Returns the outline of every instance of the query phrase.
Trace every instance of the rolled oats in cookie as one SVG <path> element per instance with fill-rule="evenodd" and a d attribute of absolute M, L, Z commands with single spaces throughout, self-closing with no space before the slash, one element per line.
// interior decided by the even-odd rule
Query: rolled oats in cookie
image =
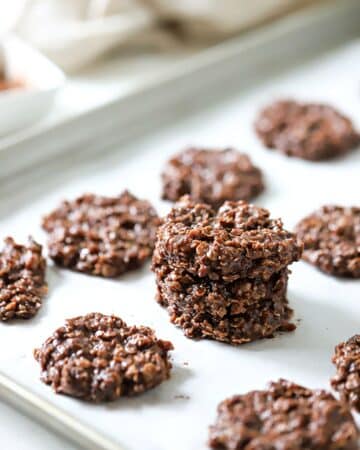
<path fill-rule="evenodd" d="M 216 212 L 208 205 L 195 203 L 186 195 L 174 207 L 165 219 L 158 231 L 156 244 L 153 257 L 153 267 L 155 268 L 164 264 L 174 268 L 181 268 L 200 278 L 207 278 L 215 280 L 233 281 L 240 278 L 259 278 L 267 280 L 274 274 L 300 258 L 303 246 L 297 241 L 296 235 L 285 230 L 281 220 L 271 218 L 268 210 L 247 203 L 243 201 L 235 202 L 225 202 L 221 208 Z"/>
<path fill-rule="evenodd" d="M 287 155 L 315 161 L 323 160 L 340 156 L 360 144 L 360 134 L 355 129 L 350 119 L 331 106 L 317 103 L 303 103 L 291 100 L 281 100 L 273 103 L 263 109 L 259 114 L 255 123 L 255 129 L 259 137 L 267 148 L 273 148 Z"/>
<path fill-rule="evenodd" d="M 49 234 L 48 244 L 50 257 L 54 260 L 57 265 L 90 274 L 105 277 L 116 277 L 126 272 L 140 267 L 151 255 L 153 250 L 157 227 L 161 223 L 157 213 L 148 201 L 138 199 L 126 190 L 121 195 L 114 197 L 103 197 L 90 194 L 86 194 L 72 201 L 64 201 L 57 209 L 43 218 L 43 227 Z"/>
<path fill-rule="evenodd" d="M 67 320 L 64 326 L 58 329 L 44 342 L 42 346 L 34 351 L 35 359 L 39 362 L 41 369 L 41 378 L 44 383 L 51 385 L 55 392 L 93 402 L 103 402 L 112 401 L 122 396 L 131 396 L 139 394 L 153 388 L 169 378 L 171 367 L 168 352 L 174 348 L 170 342 L 158 339 L 152 329 L 144 326 L 129 326 L 118 317 L 105 315 L 98 313 L 92 313 L 86 315 Z"/>
<path fill-rule="evenodd" d="M 167 163 L 162 173 L 163 191 L 162 198 L 177 202 L 184 194 L 189 194 L 194 201 L 209 204 L 216 208 L 220 207 L 226 200 L 248 200 L 253 198 L 263 191 L 264 185 L 261 171 L 253 164 L 248 156 L 232 148 L 227 148 L 222 150 L 214 149 L 188 148 L 171 158 Z"/>
<path fill-rule="evenodd" d="M 13 238 L 9 237 L 4 240 L 5 245 L 0 252 L 0 320 L 7 321 L 14 319 L 29 319 L 37 313 L 42 304 L 42 301 L 47 292 L 47 286 L 45 281 L 46 261 L 42 255 L 42 247 L 30 237 L 27 245 L 21 245 L 16 243 Z"/>
<path fill-rule="evenodd" d="M 341 399 L 351 407 L 360 412 L 360 334 L 352 336 L 348 341 L 337 344 L 332 360 L 336 367 L 336 375 L 331 380 L 331 384 L 333 388 L 340 393 Z"/>
<path fill-rule="evenodd" d="M 209 440 L 209 445 L 212 449 L 221 450 L 357 450 L 359 433 L 354 420 L 348 408 L 342 403 L 338 401 L 328 392 L 324 390 L 311 390 L 288 381 L 281 379 L 270 384 L 267 390 L 253 391 L 224 400 L 218 407 L 218 414 L 215 424 L 210 427 Z"/>
<path fill-rule="evenodd" d="M 303 241 L 304 245 L 303 259 L 329 274 L 341 277 L 360 278 L 360 208 L 356 207 L 346 207 L 334 205 L 326 205 L 307 216 L 298 223 L 296 230 L 299 239 Z"/>

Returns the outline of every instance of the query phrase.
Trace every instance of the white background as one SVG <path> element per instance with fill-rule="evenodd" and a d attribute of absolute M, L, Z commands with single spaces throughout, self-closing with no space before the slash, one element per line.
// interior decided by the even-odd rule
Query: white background
<path fill-rule="evenodd" d="M 30 321 L 0 325 L 1 369 L 36 392 L 112 437 L 129 450 L 198 450 L 206 448 L 207 427 L 214 421 L 217 402 L 230 395 L 264 387 L 268 381 L 284 377 L 310 387 L 329 388 L 329 379 L 335 371 L 330 361 L 335 344 L 360 331 L 359 281 L 336 279 L 321 273 L 311 266 L 301 262 L 293 265 L 289 285 L 288 297 L 299 321 L 298 330 L 271 339 L 236 347 L 210 341 L 191 341 L 169 322 L 167 313 L 154 301 L 154 278 L 148 267 L 116 280 L 105 280 L 50 267 L 48 271 L 49 294 L 37 316 Z M 39 168 L 31 174 L 1 186 L 0 219 L 0 237 L 11 235 L 21 242 L 30 233 L 43 244 L 47 240 L 40 227 L 40 218 L 65 198 L 72 198 L 86 191 L 113 196 L 126 187 L 137 195 L 151 200 L 161 213 L 165 213 L 170 205 L 159 200 L 160 186 L 159 174 L 165 159 L 189 143 L 213 147 L 232 145 L 250 154 L 252 158 L 264 171 L 267 189 L 255 202 L 270 209 L 274 217 L 281 216 L 289 230 L 306 214 L 325 203 L 359 204 L 360 151 L 355 151 L 342 159 L 330 162 L 314 163 L 288 158 L 262 147 L 253 132 L 253 119 L 258 109 L 272 99 L 285 96 L 330 102 L 351 116 L 360 127 L 359 88 L 360 42 L 355 42 L 244 92 L 224 89 L 224 102 L 186 116 L 180 110 L 177 122 L 111 152 L 104 152 L 91 160 L 83 159 L 81 152 Z M 39 381 L 39 368 L 32 356 L 32 350 L 69 317 L 94 311 L 117 314 L 129 323 L 144 324 L 154 327 L 159 337 L 172 340 L 175 347 L 173 354 L 174 367 L 171 380 L 145 395 L 131 399 L 122 399 L 109 405 L 91 405 L 63 396 L 58 396 Z M 29 438 L 22 448 L 58 448 L 57 442 L 44 433 L 41 446 L 37 428 L 30 434 L 28 421 L 21 421 L 14 427 L 17 436 L 21 425 Z M 21 448 L 15 444 L 8 432 L 8 448 Z M 189 399 L 174 398 L 180 395 L 189 396 Z"/>

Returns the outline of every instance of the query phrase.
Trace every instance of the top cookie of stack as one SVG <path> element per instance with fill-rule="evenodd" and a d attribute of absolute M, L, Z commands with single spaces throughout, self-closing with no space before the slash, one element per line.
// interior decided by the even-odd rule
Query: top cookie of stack
<path fill-rule="evenodd" d="M 225 202 L 217 213 L 208 205 L 194 203 L 188 196 L 184 196 L 170 212 L 157 235 L 156 258 L 165 262 L 174 268 L 184 268 L 192 274 L 201 278 L 206 277 L 213 280 L 233 281 L 240 278 L 260 278 L 267 280 L 274 274 L 287 266 L 300 257 L 299 247 L 293 234 L 285 230 L 280 219 L 271 219 L 269 211 L 241 201 L 235 202 Z"/>

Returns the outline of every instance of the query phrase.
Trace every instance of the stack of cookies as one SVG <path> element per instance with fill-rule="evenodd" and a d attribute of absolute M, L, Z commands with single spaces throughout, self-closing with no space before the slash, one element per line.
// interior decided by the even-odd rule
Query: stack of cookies
<path fill-rule="evenodd" d="M 217 212 L 209 205 L 195 203 L 186 195 L 173 208 L 158 231 L 152 267 L 156 275 L 158 302 L 167 308 L 172 322 L 181 327 L 186 336 L 194 338 L 209 338 L 234 344 L 239 344 L 270 336 L 279 330 L 290 330 L 295 328 L 289 323 L 292 313 L 286 297 L 287 284 L 290 264 L 301 257 L 302 247 L 293 234 L 285 230 L 280 219 L 271 219 L 268 211 L 242 201 L 224 203 Z"/>

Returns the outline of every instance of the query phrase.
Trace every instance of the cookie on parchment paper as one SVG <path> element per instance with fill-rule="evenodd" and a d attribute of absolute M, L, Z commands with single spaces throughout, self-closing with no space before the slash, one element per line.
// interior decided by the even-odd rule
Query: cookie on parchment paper
<path fill-rule="evenodd" d="M 37 313 L 42 304 L 42 301 L 47 292 L 47 285 L 45 281 L 46 261 L 42 254 L 42 246 L 37 243 L 30 237 L 27 245 L 21 245 L 16 243 L 13 238 L 9 237 L 5 239 L 3 248 L 0 252 L 0 320 L 7 321 L 14 319 L 29 319 Z"/>
<path fill-rule="evenodd" d="M 173 156 L 166 164 L 162 173 L 163 191 L 162 198 L 174 201 L 178 200 L 187 193 L 195 202 L 209 204 L 217 210 L 225 201 L 250 200 L 262 192 L 264 188 L 263 176 L 261 170 L 252 163 L 249 156 L 232 148 L 218 149 L 207 149 L 191 147 Z"/>
<path fill-rule="evenodd" d="M 337 345 L 332 360 L 336 367 L 336 375 L 331 380 L 331 384 L 334 389 L 340 393 L 341 399 L 351 407 L 360 412 L 360 334 L 353 336 L 348 340 Z"/>
<path fill-rule="evenodd" d="M 359 432 L 348 407 L 335 399 L 332 394 L 324 390 L 311 390 L 288 381 L 281 379 L 279 381 L 270 383 L 268 389 L 235 396 L 225 400 L 218 405 L 218 414 L 215 424 L 210 427 L 209 440 L 209 446 L 215 450 L 357 450 Z"/>
<path fill-rule="evenodd" d="M 255 131 L 266 147 L 280 151 L 286 155 L 314 161 L 319 161 L 341 156 L 360 144 L 360 133 L 355 129 L 351 120 L 330 105 L 315 103 L 303 103 L 292 100 L 281 100 L 273 103 L 261 110 L 255 122 Z"/>
<path fill-rule="evenodd" d="M 296 231 L 299 238 L 304 244 L 303 259 L 317 267 L 324 272 L 335 276 L 353 278 L 360 278 L 360 207 L 346 207 L 335 205 L 326 205 L 315 211 L 300 221 L 296 227 Z"/>
<path fill-rule="evenodd" d="M 156 232 L 160 220 L 156 212 L 149 202 L 145 200 L 140 200 L 125 190 L 121 195 L 114 197 L 104 197 L 91 194 L 86 194 L 72 201 L 65 201 L 55 210 L 43 218 L 43 227 L 49 234 L 48 244 L 49 255 L 57 265 L 89 274 L 105 277 L 116 277 L 128 271 L 141 267 L 151 255 L 154 247 Z"/>
<path fill-rule="evenodd" d="M 39 362 L 41 369 L 41 378 L 44 383 L 51 385 L 55 392 L 94 402 L 101 402 L 112 401 L 122 396 L 132 396 L 146 391 L 160 384 L 170 376 L 171 365 L 168 354 L 173 348 L 172 343 L 157 338 L 153 330 L 144 326 L 129 326 L 122 320 L 115 316 L 109 316 L 98 313 L 92 313 L 69 319 L 46 340 L 40 348 L 34 350 L 35 359 Z"/>

